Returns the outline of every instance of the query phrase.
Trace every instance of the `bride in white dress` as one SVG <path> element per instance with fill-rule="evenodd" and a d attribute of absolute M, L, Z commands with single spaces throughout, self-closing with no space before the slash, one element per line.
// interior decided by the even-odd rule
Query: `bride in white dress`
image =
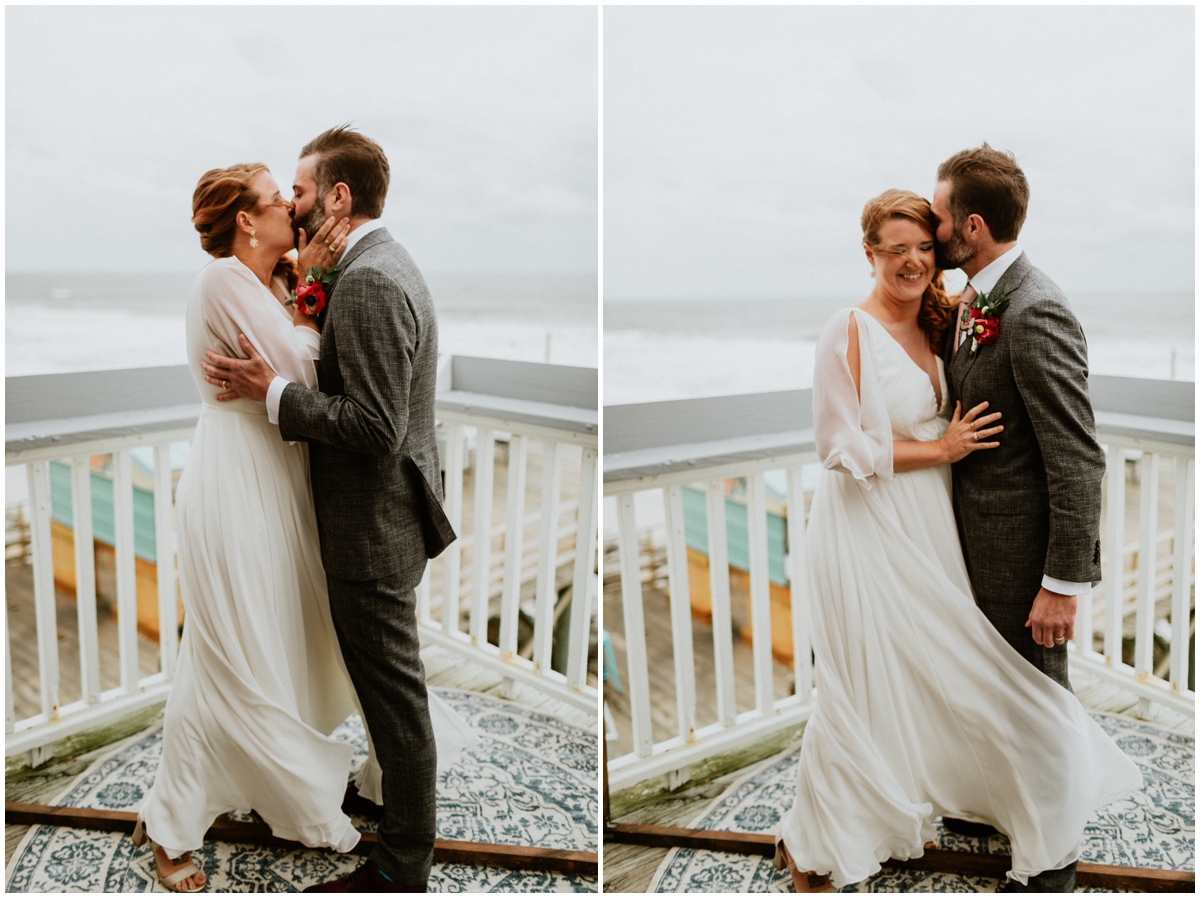
<path fill-rule="evenodd" d="M 255 164 L 210 171 L 201 179 L 193 198 L 194 221 L 205 249 L 216 258 L 196 278 L 187 309 L 187 358 L 202 399 L 202 411 L 176 495 L 179 576 L 186 616 L 173 686 L 165 710 L 162 759 L 153 786 L 140 811 L 135 842 L 152 839 L 159 879 L 174 891 L 197 891 L 207 879 L 189 859 L 218 815 L 234 810 L 257 812 L 278 837 L 345 852 L 356 846 L 360 836 L 342 809 L 353 747 L 329 736 L 357 707 L 332 623 L 309 479 L 307 444 L 284 442 L 262 403 L 244 399 L 218 404 L 199 367 L 206 349 L 240 358 L 238 335 L 244 333 L 276 371 L 293 382 L 315 389 L 319 336 L 314 320 L 287 308 L 289 262 L 280 258 L 294 245 L 289 202 L 284 201 L 265 166 Z M 431 692 L 430 707 L 440 768 L 476 738 L 463 720 Z M 301 251 L 300 268 L 332 264 L 343 248 L 348 227 L 330 220 Z M 355 782 L 362 797 L 381 803 L 381 772 L 372 752 Z"/>
<path fill-rule="evenodd" d="M 791 868 L 798 892 L 856 883 L 878 871 L 884 859 L 920 857 L 934 834 L 933 820 L 942 815 L 991 824 L 1011 838 L 1013 881 L 1076 861 L 1084 828 L 1095 809 L 1140 787 L 1141 773 L 1089 716 L 1074 695 L 1042 673 L 1011 648 L 974 604 L 952 508 L 949 463 L 1000 444 L 1003 426 L 981 406 L 948 415 L 946 378 L 936 347 L 955 317 L 934 264 L 933 221 L 929 203 L 912 193 L 890 190 L 868 204 L 863 213 L 864 246 L 877 283 L 865 302 L 834 314 L 818 342 L 813 389 L 815 440 L 824 465 L 813 499 L 807 537 L 817 684 L 817 706 L 804 732 L 795 803 L 781 825 L 776 863 Z"/>

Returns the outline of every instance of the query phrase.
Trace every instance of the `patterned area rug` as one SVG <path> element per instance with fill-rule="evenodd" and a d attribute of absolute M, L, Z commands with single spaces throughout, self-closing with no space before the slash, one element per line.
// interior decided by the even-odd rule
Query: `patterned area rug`
<path fill-rule="evenodd" d="M 464 717 L 481 738 L 440 775 L 438 787 L 438 837 L 449 839 L 597 851 L 597 736 L 551 716 L 483 694 L 438 688 L 437 693 Z M 35 826 L 22 841 L 5 872 L 7 892 L 141 892 L 166 890 L 157 882 L 150 845 L 134 848 L 128 836 L 80 829 Z M 309 885 L 353 871 L 362 858 L 323 850 L 290 851 L 245 844 L 207 843 L 192 856 L 209 878 L 208 891 L 269 892 L 298 891 Z M 54 803 L 58 805 L 136 811 L 153 781 L 161 755 L 160 724 L 98 761 Z M 434 864 L 429 883 L 430 892 L 597 892 L 596 877 L 450 864 Z M 353 716 L 334 735 L 355 746 L 355 771 L 366 758 L 365 734 L 359 719 Z M 375 829 L 369 820 L 353 818 L 360 832 Z"/>
<path fill-rule="evenodd" d="M 1143 790 L 1103 808 L 1085 830 L 1082 860 L 1093 863 L 1184 870 L 1195 870 L 1195 739 L 1119 715 L 1089 712 L 1141 769 L 1144 779 Z M 673 849 L 662 862 L 651 885 L 650 892 L 693 893 L 793 892 L 790 875 L 776 870 L 768 858 L 688 849 Z M 764 763 L 726 790 L 690 825 L 703 829 L 773 833 L 793 801 L 800 747 Z M 995 879 L 885 868 L 870 878 L 841 890 L 847 892 L 994 892 L 999 884 Z M 936 839 L 940 848 L 969 852 L 1009 854 L 1008 838 L 999 835 L 986 840 L 961 837 L 943 829 L 939 819 Z M 1110 891 L 1081 888 L 1077 891 Z"/>

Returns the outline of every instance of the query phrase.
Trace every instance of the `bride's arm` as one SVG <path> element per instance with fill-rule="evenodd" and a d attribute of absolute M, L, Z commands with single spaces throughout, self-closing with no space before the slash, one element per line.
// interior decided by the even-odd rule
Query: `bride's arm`
<path fill-rule="evenodd" d="M 1003 425 L 987 426 L 1001 417 L 999 412 L 979 417 L 989 404 L 985 401 L 962 415 L 962 403 L 957 401 L 954 415 L 944 435 L 937 440 L 923 441 L 893 440 L 893 470 L 898 473 L 957 462 L 973 451 L 999 447 L 999 442 L 984 440 L 1003 431 Z M 975 437 L 977 432 L 979 436 L 978 442 Z"/>

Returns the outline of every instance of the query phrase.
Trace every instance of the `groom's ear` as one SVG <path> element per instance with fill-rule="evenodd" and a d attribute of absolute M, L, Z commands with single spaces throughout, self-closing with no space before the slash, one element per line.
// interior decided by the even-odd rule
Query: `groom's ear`
<path fill-rule="evenodd" d="M 350 216 L 352 207 L 352 198 L 349 187 L 343 182 L 337 182 L 331 190 L 330 206 L 329 211 L 331 217 L 337 217 Z"/>

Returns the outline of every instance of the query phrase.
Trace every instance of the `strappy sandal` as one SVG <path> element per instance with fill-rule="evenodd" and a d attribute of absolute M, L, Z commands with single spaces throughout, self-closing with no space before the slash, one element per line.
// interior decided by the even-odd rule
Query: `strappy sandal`
<path fill-rule="evenodd" d="M 781 840 L 776 843 L 774 862 L 776 869 L 786 869 L 791 875 L 797 893 L 806 893 L 832 891 L 834 887 L 828 875 L 798 870 L 794 861 L 788 852 L 784 844 Z"/>
<path fill-rule="evenodd" d="M 191 893 L 202 891 L 207 886 L 208 882 L 207 876 L 205 882 L 190 889 L 176 889 L 175 886 L 189 877 L 202 872 L 191 860 L 178 870 L 164 876 L 159 868 L 157 857 L 154 858 L 155 873 L 162 885 L 172 892 Z M 138 818 L 132 837 L 133 844 L 138 848 L 149 841 L 153 849 L 157 845 L 147 835 L 143 821 Z"/>

